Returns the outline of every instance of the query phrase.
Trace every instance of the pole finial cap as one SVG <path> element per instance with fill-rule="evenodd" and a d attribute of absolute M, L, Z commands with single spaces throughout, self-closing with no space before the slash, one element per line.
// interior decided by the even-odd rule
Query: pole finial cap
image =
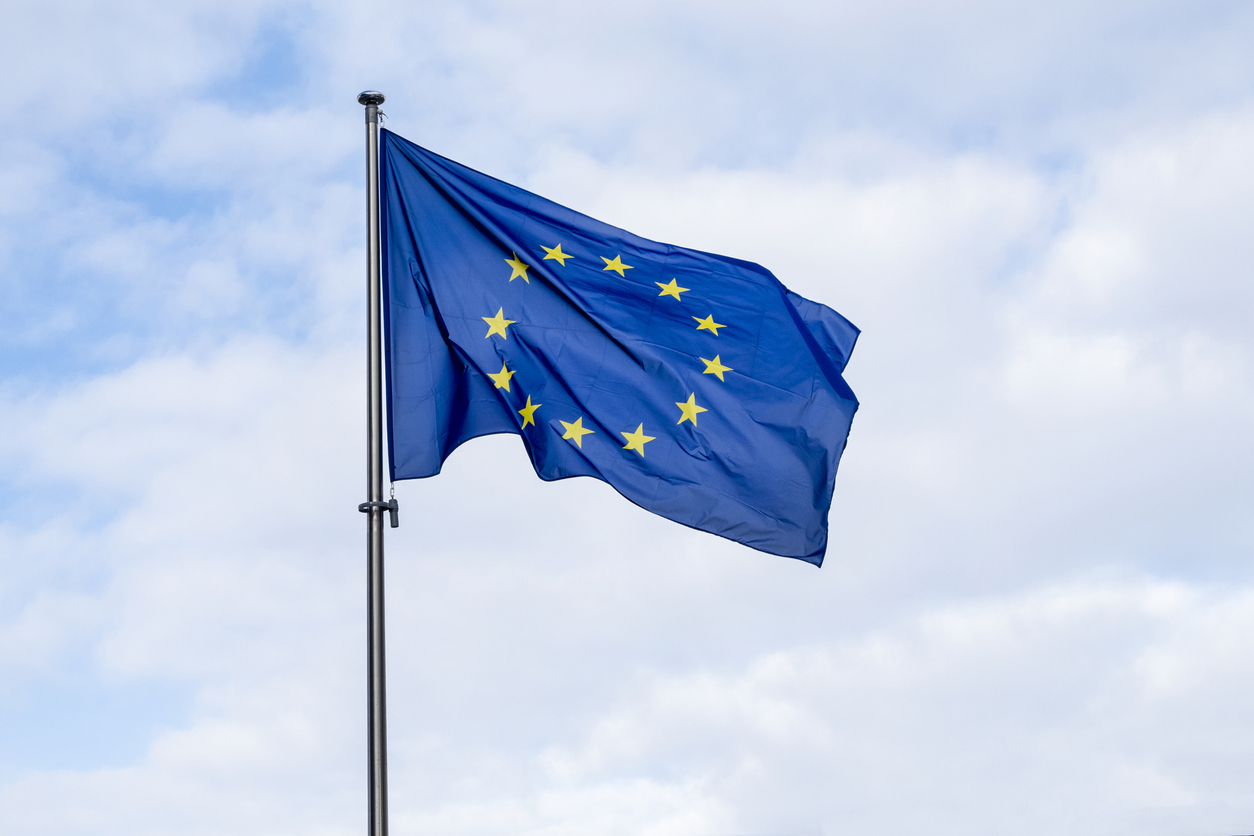
<path fill-rule="evenodd" d="M 377 106 L 381 104 L 385 101 L 385 97 L 381 92 L 367 90 L 358 95 L 357 100 L 362 106 Z"/>

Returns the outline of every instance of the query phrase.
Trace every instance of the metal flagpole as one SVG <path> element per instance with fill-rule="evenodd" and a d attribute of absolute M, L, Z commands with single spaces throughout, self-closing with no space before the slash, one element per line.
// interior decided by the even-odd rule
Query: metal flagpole
<path fill-rule="evenodd" d="M 367 561 L 368 565 L 368 688 L 369 836 L 387 836 L 386 690 L 385 686 L 383 520 L 384 511 L 390 511 L 392 528 L 397 526 L 397 502 L 383 500 L 382 414 L 381 277 L 379 185 L 379 105 L 385 101 L 382 93 L 367 91 L 358 95 L 358 102 L 365 106 L 367 149 L 368 244 L 367 248 L 368 314 L 367 408 L 368 418 L 368 501 L 358 506 L 368 517 Z"/>

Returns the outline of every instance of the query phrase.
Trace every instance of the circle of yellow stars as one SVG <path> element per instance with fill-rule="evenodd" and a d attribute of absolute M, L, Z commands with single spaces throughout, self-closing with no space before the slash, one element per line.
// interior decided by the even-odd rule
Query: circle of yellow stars
<path fill-rule="evenodd" d="M 696 393 L 692 392 L 685 401 L 674 402 L 680 413 L 676 426 L 688 421 L 696 428 L 699 414 L 710 411 L 696 402 Z M 645 434 L 642 421 L 634 431 L 619 432 L 627 442 L 621 449 L 645 456 L 645 445 L 657 438 Z M 583 425 L 583 416 L 578 416 L 572 423 L 558 419 L 564 430 L 562 437 L 581 449 L 584 437 L 596 432 Z M 502 305 L 494 316 L 481 318 L 489 327 L 484 339 L 497 335 L 503 340 L 508 340 L 508 328 L 517 322 L 506 318 Z M 516 252 L 511 251 L 510 257 L 503 260 L 511 269 L 509 283 L 520 277 L 527 285 L 531 282 L 527 271 L 533 266 L 524 262 Z M 726 382 L 725 373 L 735 369 L 722 363 L 720 354 L 715 354 L 714 359 L 698 358 L 705 366 L 702 375 L 715 375 L 720 382 Z M 660 291 L 658 297 L 668 297 L 683 303 L 682 294 L 690 292 L 690 288 L 679 286 L 677 279 L 673 278 L 668 282 L 654 282 Z M 511 380 L 516 373 L 504 361 L 499 372 L 486 374 L 496 388 L 511 392 Z M 556 261 L 561 268 L 575 256 L 563 250 L 560 242 L 551 247 L 540 245 L 545 253 L 542 261 Z M 529 393 L 524 406 L 516 412 L 521 418 L 520 429 L 536 425 L 534 416 L 543 403 L 533 403 Z M 697 331 L 707 331 L 715 337 L 719 337 L 719 329 L 729 326 L 715 321 L 713 312 L 703 317 L 692 316 Z M 611 258 L 599 256 L 604 263 L 603 272 L 612 271 L 625 278 L 628 270 L 636 269 L 623 261 L 620 253 Z"/>

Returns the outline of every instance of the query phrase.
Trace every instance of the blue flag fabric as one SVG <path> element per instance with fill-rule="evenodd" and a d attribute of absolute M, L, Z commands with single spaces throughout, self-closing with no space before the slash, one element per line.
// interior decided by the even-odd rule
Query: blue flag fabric
<path fill-rule="evenodd" d="M 860 332 L 839 314 L 787 290 L 770 272 L 756 264 L 647 240 L 460 165 L 383 130 L 380 155 L 389 453 L 393 480 L 432 476 L 460 443 L 488 433 L 519 433 L 538 475 L 546 481 L 588 475 L 605 481 L 634 503 L 664 517 L 765 551 L 822 565 L 835 474 L 858 403 L 841 374 Z"/>

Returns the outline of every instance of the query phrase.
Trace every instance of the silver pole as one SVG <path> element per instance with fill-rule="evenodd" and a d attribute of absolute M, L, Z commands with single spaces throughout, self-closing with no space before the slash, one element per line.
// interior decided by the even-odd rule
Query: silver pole
<path fill-rule="evenodd" d="M 367 148 L 368 284 L 368 501 L 360 509 L 368 513 L 368 684 L 369 836 L 387 836 L 386 699 L 384 633 L 384 536 L 383 515 L 388 506 L 383 497 L 382 406 L 381 285 L 379 182 L 379 106 L 386 98 L 379 92 L 367 91 L 358 95 L 358 102 L 365 106 Z"/>

